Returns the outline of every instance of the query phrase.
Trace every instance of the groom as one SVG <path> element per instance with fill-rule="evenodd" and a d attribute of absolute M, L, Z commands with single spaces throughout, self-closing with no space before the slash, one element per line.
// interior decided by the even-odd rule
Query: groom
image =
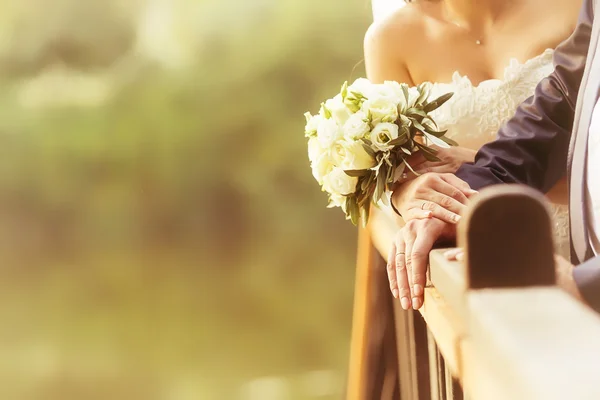
<path fill-rule="evenodd" d="M 572 263 L 580 265 L 575 268 L 562 258 L 558 263 L 559 284 L 600 312 L 600 39 L 600 0 L 585 0 L 576 29 L 571 37 L 557 48 L 554 57 L 555 71 L 537 86 L 534 96 L 521 105 L 512 119 L 498 131 L 498 139 L 482 147 L 473 163 L 465 164 L 455 174 L 475 189 L 502 183 L 522 183 L 546 192 L 564 175 L 566 164 L 568 169 L 571 231 Z M 403 308 L 406 304 L 416 309 L 422 305 L 424 280 L 428 253 L 437 239 L 454 235 L 454 227 L 438 218 L 412 220 L 404 229 L 404 235 L 398 235 L 395 252 L 390 258 L 388 268 L 393 286 L 397 274 L 399 282 L 408 282 L 402 274 L 412 274 L 415 280 L 412 287 L 398 287 Z M 447 177 L 427 174 L 408 183 L 416 189 L 410 192 L 419 194 L 416 204 L 428 205 L 427 209 L 435 209 L 430 202 L 443 206 L 443 194 L 437 192 L 435 182 L 442 179 L 448 182 Z M 411 254 L 403 254 L 409 248 Z"/>

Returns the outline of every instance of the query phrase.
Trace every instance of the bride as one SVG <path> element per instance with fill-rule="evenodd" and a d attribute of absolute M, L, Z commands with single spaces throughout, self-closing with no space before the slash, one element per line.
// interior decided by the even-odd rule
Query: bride
<path fill-rule="evenodd" d="M 537 84 L 553 71 L 552 58 L 554 48 L 571 34 L 576 24 L 581 1 L 567 0 L 413 0 L 375 21 L 365 35 L 365 60 L 368 79 L 376 83 L 391 80 L 414 85 L 432 81 L 432 97 L 454 91 L 452 99 L 432 115 L 440 128 L 448 130 L 447 136 L 459 143 L 459 147 L 439 150 L 440 163 L 414 159 L 417 172 L 455 172 L 463 162 L 472 162 L 478 149 L 487 142 L 492 141 L 501 125 L 513 115 L 518 105 L 532 95 Z M 454 214 L 438 209 L 427 210 L 411 209 L 406 203 L 411 194 L 411 182 L 409 178 L 394 191 L 393 204 L 405 220 L 422 217 L 428 212 L 449 222 L 456 222 L 466 200 L 465 194 L 457 193 L 447 199 Z M 566 182 L 561 182 L 547 195 L 553 203 L 556 252 L 567 257 L 569 249 L 568 219 L 566 201 Z M 389 276 L 394 297 L 401 297 L 401 304 L 404 309 L 421 307 L 421 301 L 418 297 L 412 301 L 405 295 L 399 294 L 394 284 L 395 276 Z M 375 6 L 385 4 L 380 0 Z M 385 3 L 392 7 L 392 0 Z"/>

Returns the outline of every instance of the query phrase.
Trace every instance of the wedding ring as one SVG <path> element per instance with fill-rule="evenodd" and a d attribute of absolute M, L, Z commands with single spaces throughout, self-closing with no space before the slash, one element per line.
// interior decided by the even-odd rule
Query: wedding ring
<path fill-rule="evenodd" d="M 424 209 L 424 208 L 426 204 L 427 203 L 423 202 L 421 208 L 423 211 Z"/>

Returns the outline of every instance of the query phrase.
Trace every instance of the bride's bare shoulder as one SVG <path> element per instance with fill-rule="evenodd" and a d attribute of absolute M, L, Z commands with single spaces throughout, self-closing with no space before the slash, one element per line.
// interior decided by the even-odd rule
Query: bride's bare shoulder
<path fill-rule="evenodd" d="M 373 51 L 382 52 L 389 55 L 395 54 L 403 58 L 408 57 L 410 50 L 419 48 L 426 24 L 427 11 L 422 4 L 410 2 L 381 19 L 377 20 L 371 24 L 365 35 L 365 39 L 364 43 L 366 56 Z"/>

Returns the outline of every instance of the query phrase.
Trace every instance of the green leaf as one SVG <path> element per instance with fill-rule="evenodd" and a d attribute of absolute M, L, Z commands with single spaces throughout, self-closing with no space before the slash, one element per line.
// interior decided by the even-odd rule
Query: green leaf
<path fill-rule="evenodd" d="M 439 138 L 435 136 L 428 133 L 425 133 L 426 138 L 432 143 L 437 146 L 441 148 L 448 148 L 450 147 L 446 142 Z"/>
<path fill-rule="evenodd" d="M 408 155 L 412 155 L 412 152 L 409 150 L 403 147 L 401 147 L 401 149 L 404 153 Z"/>
<path fill-rule="evenodd" d="M 409 97 L 408 86 L 405 84 L 401 84 L 402 90 L 405 97 L 406 103 L 410 102 L 409 101 Z"/>
<path fill-rule="evenodd" d="M 404 113 L 407 117 L 415 118 L 419 117 L 421 118 L 425 118 L 427 117 L 427 113 L 421 109 L 413 107 L 409 109 Z"/>
<path fill-rule="evenodd" d="M 348 93 L 348 83 L 346 80 L 342 86 L 341 91 L 342 100 L 343 98 L 344 102 L 346 98 Z"/>
<path fill-rule="evenodd" d="M 429 95 L 428 90 L 425 89 L 425 85 L 423 84 L 422 84 L 418 87 L 420 94 L 415 103 L 416 104 L 421 104 L 426 100 Z"/>
<path fill-rule="evenodd" d="M 379 201 L 385 190 L 386 173 L 387 173 L 385 166 L 386 165 L 382 165 L 377 175 L 377 180 L 375 192 L 374 197 L 374 201 L 375 203 Z"/>
<path fill-rule="evenodd" d="M 451 146 L 458 146 L 459 144 L 455 141 L 445 136 L 440 136 L 439 138 Z"/>
<path fill-rule="evenodd" d="M 404 145 L 408 140 L 408 129 L 406 128 L 404 129 L 400 129 L 398 138 L 391 140 L 388 144 L 393 146 Z"/>
<path fill-rule="evenodd" d="M 352 222 L 355 226 L 358 224 L 359 216 L 359 211 L 357 202 L 355 197 L 354 196 L 350 196 L 347 200 L 347 213 L 349 216 Z"/>
<path fill-rule="evenodd" d="M 436 156 L 437 152 L 436 150 L 428 147 L 419 143 L 416 143 L 417 148 L 420 150 L 427 161 L 431 161 L 433 162 L 438 161 L 442 161 Z"/>
<path fill-rule="evenodd" d="M 371 146 L 365 143 L 362 143 L 362 145 L 365 151 L 373 158 L 377 157 L 375 152 L 371 147 Z"/>
<path fill-rule="evenodd" d="M 367 190 L 372 184 L 375 179 L 375 172 L 370 170 L 369 169 L 369 174 L 361 179 L 361 190 L 364 194 Z"/>
<path fill-rule="evenodd" d="M 324 115 L 326 119 L 330 119 L 332 115 L 330 110 L 325 106 L 325 103 L 321 103 L 321 106 L 323 110 Z"/>
<path fill-rule="evenodd" d="M 438 131 L 431 128 L 432 127 L 427 126 L 426 128 L 426 132 L 430 134 L 439 138 L 440 137 L 444 136 L 447 132 L 447 130 L 442 131 Z"/>
<path fill-rule="evenodd" d="M 344 171 L 348 176 L 353 177 L 362 177 L 367 175 L 369 171 L 369 170 L 364 169 L 366 170 L 344 170 Z"/>
<path fill-rule="evenodd" d="M 421 132 L 425 132 L 426 129 L 425 128 L 422 124 L 417 121 L 413 119 L 411 119 L 413 126 Z"/>
<path fill-rule="evenodd" d="M 423 107 L 423 110 L 428 113 L 438 108 L 450 99 L 450 98 L 455 94 L 451 92 L 445 94 L 430 102 Z"/>
<path fill-rule="evenodd" d="M 364 227 L 366 227 L 369 219 L 370 209 L 370 205 L 368 202 L 367 205 L 360 208 L 361 214 L 361 218 L 363 226 Z"/>

